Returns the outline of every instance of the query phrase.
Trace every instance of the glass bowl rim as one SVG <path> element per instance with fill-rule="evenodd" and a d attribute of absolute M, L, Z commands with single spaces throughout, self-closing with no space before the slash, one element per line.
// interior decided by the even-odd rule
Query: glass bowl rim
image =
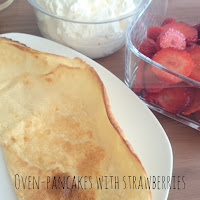
<path fill-rule="evenodd" d="M 106 20 L 92 21 L 82 20 L 78 20 L 67 18 L 62 16 L 56 15 L 46 10 L 40 6 L 34 1 L 36 0 L 27 0 L 34 8 L 35 9 L 51 17 L 62 20 L 68 22 L 76 23 L 87 24 L 99 24 L 110 23 L 120 21 L 124 19 L 128 18 L 134 15 L 134 14 L 141 13 L 149 2 L 153 1 L 151 0 L 142 0 L 137 8 L 125 14 L 120 16 L 120 17 L 111 18 Z"/>

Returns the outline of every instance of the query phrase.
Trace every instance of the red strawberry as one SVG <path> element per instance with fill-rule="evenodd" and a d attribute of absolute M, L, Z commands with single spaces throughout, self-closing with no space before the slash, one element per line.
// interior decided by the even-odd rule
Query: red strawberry
<path fill-rule="evenodd" d="M 168 48 L 158 51 L 152 58 L 152 60 L 176 72 L 185 76 L 189 76 L 192 71 L 194 67 L 194 63 L 191 57 L 187 51 L 183 50 L 176 50 L 172 48 Z M 165 81 L 169 83 L 177 83 L 182 81 L 181 79 L 160 69 L 155 67 L 152 64 L 151 66 L 152 70 L 160 79 Z"/>
<path fill-rule="evenodd" d="M 198 111 L 194 113 L 194 118 L 195 116 L 196 121 L 200 122 L 200 111 Z"/>
<path fill-rule="evenodd" d="M 175 87 L 173 88 L 167 88 L 158 93 L 145 94 L 144 97 L 147 101 L 154 103 L 155 103 L 160 106 L 165 110 L 172 113 L 178 113 L 185 109 L 188 105 L 190 105 L 193 99 L 194 92 L 193 88 L 181 87 Z"/>
<path fill-rule="evenodd" d="M 193 28 L 195 28 L 198 32 L 200 34 L 200 23 L 193 26 Z M 199 36 L 200 36 L 200 35 L 199 35 Z"/>
<path fill-rule="evenodd" d="M 189 50 L 190 55 L 192 58 L 194 62 L 194 68 L 191 73 L 189 77 L 195 80 L 200 82 L 200 46 L 197 46 L 193 48 L 194 49 Z"/>
<path fill-rule="evenodd" d="M 189 52 L 194 48 L 198 46 L 198 44 L 194 43 L 196 44 L 194 44 L 190 46 L 186 47 L 186 50 Z"/>
<path fill-rule="evenodd" d="M 153 103 L 153 101 L 150 97 L 150 94 L 145 90 L 143 90 L 142 93 L 142 97 L 148 102 Z"/>
<path fill-rule="evenodd" d="M 156 51 L 160 51 L 161 50 L 160 43 L 160 37 L 158 37 L 156 43 Z"/>
<path fill-rule="evenodd" d="M 168 86 L 168 83 L 165 82 L 159 79 L 152 71 L 150 65 L 148 65 L 145 70 L 144 73 L 144 87 L 148 93 L 155 93 L 159 92 Z"/>
<path fill-rule="evenodd" d="M 198 30 L 196 31 L 200 31 L 200 22 L 199 24 L 195 24 L 193 27 L 196 29 Z"/>
<path fill-rule="evenodd" d="M 189 115 L 200 110 L 200 89 L 195 89 L 194 98 L 194 99 L 189 107 L 185 109 L 183 113 L 181 114 L 188 115 Z"/>
<path fill-rule="evenodd" d="M 152 26 L 148 28 L 147 31 L 147 37 L 154 40 L 155 42 L 159 36 L 163 31 L 164 30 L 163 27 L 157 26 Z"/>
<path fill-rule="evenodd" d="M 163 21 L 162 26 L 163 26 L 167 24 L 174 23 L 176 22 L 176 19 L 174 18 L 167 18 Z"/>
<path fill-rule="evenodd" d="M 198 38 L 198 31 L 194 28 L 183 22 L 175 22 L 177 23 L 172 23 L 164 25 L 163 28 L 166 29 L 172 28 L 176 29 L 182 33 L 183 33 L 186 39 L 186 42 L 188 46 L 189 46 L 197 42 Z"/>
<path fill-rule="evenodd" d="M 197 30 L 198 34 L 198 39 L 197 44 L 200 44 L 200 23 L 193 26 L 193 28 L 195 28 Z"/>
<path fill-rule="evenodd" d="M 173 28 L 168 28 L 170 29 L 167 29 L 160 35 L 159 40 L 159 45 L 161 49 L 166 48 L 172 47 L 172 48 L 180 50 L 184 50 L 186 46 L 186 39 L 184 35 L 179 31 L 178 30 Z"/>
<path fill-rule="evenodd" d="M 136 75 L 134 84 L 133 91 L 136 93 L 140 92 L 143 88 L 144 89 L 143 83 L 144 75 L 144 62 L 143 60 L 139 60 L 138 64 L 138 68 L 136 72 Z"/>
<path fill-rule="evenodd" d="M 147 39 L 144 39 L 142 43 L 141 43 L 139 47 L 139 51 L 142 53 L 146 56 L 150 58 L 156 53 L 156 50 L 155 41 L 149 38 L 145 38 Z"/>
<path fill-rule="evenodd" d="M 191 26 L 194 28 L 198 31 L 199 34 L 200 32 L 200 24 L 195 24 L 197 25 Z"/>

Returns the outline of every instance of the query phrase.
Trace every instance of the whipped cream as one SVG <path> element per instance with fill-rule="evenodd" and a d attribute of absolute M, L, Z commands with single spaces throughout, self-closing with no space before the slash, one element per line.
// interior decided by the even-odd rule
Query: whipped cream
<path fill-rule="evenodd" d="M 47 38 L 55 40 L 72 48 L 92 58 L 97 58 L 106 56 L 115 52 L 124 45 L 125 36 L 125 32 L 127 27 L 131 20 L 130 18 L 115 22 L 100 24 L 84 24 L 78 23 L 68 22 L 50 17 L 40 12 L 36 12 L 38 19 L 38 24 L 42 34 Z M 73 20 L 99 22 L 97 21 L 108 20 L 114 18 L 119 17 L 129 12 L 133 11 L 136 7 L 133 0 L 66 0 L 35 0 L 39 5 L 46 10 L 54 14 Z"/>

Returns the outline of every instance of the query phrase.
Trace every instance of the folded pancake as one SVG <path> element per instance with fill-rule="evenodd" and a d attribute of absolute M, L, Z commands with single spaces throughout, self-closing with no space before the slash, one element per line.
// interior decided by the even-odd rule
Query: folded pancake
<path fill-rule="evenodd" d="M 80 59 L 71 59 L 66 57 L 60 56 L 55 55 L 49 56 L 50 54 L 42 52 L 37 51 L 33 49 L 29 48 L 22 44 L 18 42 L 12 41 L 12 40 L 0 37 L 0 64 L 1 62 L 0 71 L 0 82 L 12 79 L 17 76 L 21 74 L 21 73 L 28 72 L 32 74 L 42 74 L 47 73 L 51 71 L 60 63 L 61 63 L 68 66 L 78 67 L 81 65 L 85 65 L 85 63 L 81 62 Z"/>
<path fill-rule="evenodd" d="M 0 59 L 0 70 L 4 75 L 0 74 L 0 143 L 2 146 L 9 173 L 18 198 L 27 200 L 36 199 L 56 200 L 89 199 L 104 199 L 114 200 L 123 199 L 146 200 L 151 199 L 151 195 L 150 190 L 146 186 L 146 173 L 139 159 L 125 138 L 121 130 L 115 120 L 111 112 L 107 96 L 102 82 L 96 72 L 89 66 L 79 59 L 71 59 L 43 53 L 35 51 L 15 42 L 2 39 L 4 47 L 12 51 L 5 50 L 9 56 Z M 9 60 L 12 56 L 13 61 L 12 66 Z M 24 61 L 20 58 L 24 56 Z"/>

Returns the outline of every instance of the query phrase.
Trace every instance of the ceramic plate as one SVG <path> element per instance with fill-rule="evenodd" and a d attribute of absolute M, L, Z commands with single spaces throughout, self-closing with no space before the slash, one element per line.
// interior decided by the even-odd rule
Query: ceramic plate
<path fill-rule="evenodd" d="M 153 114 L 139 98 L 121 81 L 115 76 L 103 67 L 89 58 L 67 47 L 52 41 L 40 37 L 18 33 L 10 33 L 1 35 L 2 36 L 18 41 L 32 48 L 42 51 L 70 57 L 80 57 L 95 69 L 101 78 L 106 88 L 110 102 L 112 111 L 121 128 L 124 132 L 126 137 L 132 145 L 142 162 L 151 182 L 152 192 L 152 200 L 163 200 L 167 199 L 169 191 L 166 181 L 172 174 L 173 159 L 171 146 L 165 132 Z M 15 193 L 11 183 L 4 159 L 2 149 L 0 149 L 0 175 L 1 179 L 0 184 L 0 190 L 1 198 L 12 200 L 16 199 Z M 157 183 L 160 179 L 160 186 L 157 184 L 152 184 L 153 180 Z M 165 187 L 163 187 L 162 180 L 164 180 Z"/>

